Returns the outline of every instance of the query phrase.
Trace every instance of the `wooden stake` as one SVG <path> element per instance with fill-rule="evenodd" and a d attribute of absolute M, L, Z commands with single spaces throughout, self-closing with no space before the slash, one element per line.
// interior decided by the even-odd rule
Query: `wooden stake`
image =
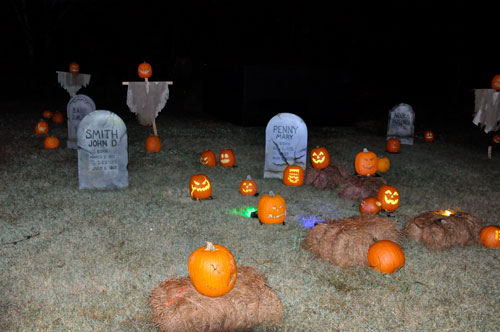
<path fill-rule="evenodd" d="M 492 146 L 490 146 L 492 145 L 488 146 L 488 158 L 491 159 L 492 159 Z"/>
<path fill-rule="evenodd" d="M 153 125 L 152 123 L 154 135 L 157 136 L 158 136 L 156 124 L 155 119 L 153 119 Z"/>
<path fill-rule="evenodd" d="M 173 81 L 167 81 L 168 86 L 169 85 L 173 85 Z M 122 82 L 122 85 L 129 85 L 130 82 Z"/>

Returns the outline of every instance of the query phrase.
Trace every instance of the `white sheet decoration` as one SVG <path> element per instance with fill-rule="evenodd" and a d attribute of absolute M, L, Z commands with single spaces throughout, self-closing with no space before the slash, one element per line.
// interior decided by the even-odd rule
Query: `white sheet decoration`
<path fill-rule="evenodd" d="M 475 89 L 475 105 L 473 123 L 483 128 L 486 133 L 493 131 L 497 131 L 500 127 L 500 92 L 496 90 L 492 89 Z"/>
<path fill-rule="evenodd" d="M 159 112 L 164 108 L 169 97 L 169 93 L 168 82 L 128 82 L 127 99 L 127 105 L 131 111 L 131 112 L 136 113 L 140 124 L 146 126 L 152 125 Z"/>
<path fill-rule="evenodd" d="M 80 89 L 88 85 L 90 81 L 91 75 L 89 74 L 74 74 L 69 72 L 65 72 L 57 71 L 58 79 L 58 83 L 69 93 L 71 97 L 75 96 Z"/>

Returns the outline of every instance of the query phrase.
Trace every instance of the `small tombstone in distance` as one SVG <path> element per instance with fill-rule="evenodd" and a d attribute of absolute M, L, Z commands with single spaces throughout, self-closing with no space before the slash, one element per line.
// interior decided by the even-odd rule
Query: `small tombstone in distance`
<path fill-rule="evenodd" d="M 400 140 L 401 144 L 405 144 L 412 145 L 414 138 L 414 126 L 415 114 L 411 106 L 407 104 L 402 103 L 392 108 L 389 112 L 387 132 L 387 139 L 392 138 L 396 138 Z"/>
<path fill-rule="evenodd" d="M 288 113 L 279 113 L 272 118 L 268 123 L 266 129 L 265 161 L 264 174 L 264 178 L 282 178 L 283 171 L 289 165 L 296 165 L 300 166 L 305 170 L 306 166 L 307 144 L 308 133 L 307 132 L 307 126 L 301 118 L 294 114 Z"/>
<path fill-rule="evenodd" d="M 128 186 L 128 172 L 127 167 L 128 163 L 127 134 L 125 125 L 121 118 L 112 112 L 104 110 L 97 110 L 84 117 L 80 123 L 77 133 L 79 189 L 108 189 L 123 188 Z"/>
<path fill-rule="evenodd" d="M 88 114 L 96 110 L 95 104 L 91 98 L 87 96 L 82 94 L 78 94 L 70 99 L 67 105 L 67 117 L 68 133 L 67 148 L 77 149 L 77 131 L 80 121 Z"/>

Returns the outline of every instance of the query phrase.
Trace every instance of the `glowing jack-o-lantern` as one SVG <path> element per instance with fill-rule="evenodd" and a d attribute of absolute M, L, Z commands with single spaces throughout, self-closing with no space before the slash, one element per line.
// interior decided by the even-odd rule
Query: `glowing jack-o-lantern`
<path fill-rule="evenodd" d="M 252 179 L 250 175 L 248 175 L 240 184 L 239 190 L 242 195 L 253 196 L 257 195 L 257 186 L 256 181 Z"/>
<path fill-rule="evenodd" d="M 375 174 L 377 170 L 377 163 L 378 159 L 375 153 L 371 152 L 364 148 L 362 152 L 358 153 L 355 158 L 355 169 L 358 174 L 368 176 Z"/>
<path fill-rule="evenodd" d="M 319 169 L 323 169 L 329 166 L 330 162 L 330 156 L 326 148 L 324 147 L 317 147 L 311 150 L 310 158 L 311 162 L 313 168 Z"/>
<path fill-rule="evenodd" d="M 226 149 L 219 152 L 219 161 L 221 166 L 226 167 L 233 167 L 235 163 L 235 157 L 234 152 L 230 149 Z"/>
<path fill-rule="evenodd" d="M 286 204 L 284 199 L 280 194 L 275 194 L 271 191 L 267 194 L 263 195 L 258 202 L 257 211 L 259 221 L 264 224 L 277 224 L 284 223 L 286 216 Z"/>
<path fill-rule="evenodd" d="M 216 158 L 215 153 L 211 150 L 206 150 L 201 153 L 200 159 L 200 163 L 208 167 L 215 167 L 216 165 Z"/>
<path fill-rule="evenodd" d="M 44 110 L 42 113 L 43 118 L 49 119 L 52 118 L 53 114 L 54 113 L 50 110 Z"/>
<path fill-rule="evenodd" d="M 75 74 L 79 73 L 80 68 L 79 64 L 75 62 L 71 62 L 69 66 L 69 72 Z"/>
<path fill-rule="evenodd" d="M 488 225 L 483 228 L 480 232 L 480 238 L 483 245 L 490 248 L 500 248 L 500 227 L 493 225 Z"/>
<path fill-rule="evenodd" d="M 491 85 L 492 88 L 496 90 L 500 90 L 500 73 L 499 75 L 495 75 L 492 80 Z"/>
<path fill-rule="evenodd" d="M 150 64 L 146 62 L 142 63 L 138 66 L 138 74 L 140 78 L 148 78 L 152 76 L 152 68 Z"/>
<path fill-rule="evenodd" d="M 189 185 L 190 194 L 193 199 L 200 200 L 207 199 L 212 196 L 212 187 L 210 179 L 204 174 L 195 174 L 190 178 Z"/>
<path fill-rule="evenodd" d="M 283 183 L 288 186 L 302 186 L 304 181 L 304 171 L 302 167 L 301 166 L 293 165 L 288 165 L 283 172 Z"/>
<path fill-rule="evenodd" d="M 427 130 L 425 131 L 424 132 L 424 141 L 429 142 L 433 142 L 435 140 L 435 136 L 433 131 L 431 130 Z"/>
<path fill-rule="evenodd" d="M 497 144 L 500 143 L 500 134 L 494 134 L 492 138 L 492 143 L 493 143 Z"/>
<path fill-rule="evenodd" d="M 391 153 L 399 153 L 401 145 L 401 143 L 399 139 L 395 138 L 389 138 L 386 143 L 386 151 L 387 151 Z"/>
<path fill-rule="evenodd" d="M 49 126 L 47 122 L 44 120 L 42 119 L 36 124 L 35 129 L 35 133 L 38 134 L 47 134 L 49 131 Z"/>
<path fill-rule="evenodd" d="M 393 186 L 388 185 L 384 185 L 379 188 L 379 189 L 377 197 L 380 202 L 382 205 L 382 209 L 386 210 L 387 211 L 395 211 L 398 207 L 400 203 L 400 196 L 398 190 Z"/>

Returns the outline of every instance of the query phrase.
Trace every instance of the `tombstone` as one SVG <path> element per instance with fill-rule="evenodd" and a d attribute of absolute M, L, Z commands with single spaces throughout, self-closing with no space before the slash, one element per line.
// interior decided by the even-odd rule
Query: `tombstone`
<path fill-rule="evenodd" d="M 80 122 L 85 116 L 91 112 L 96 110 L 95 104 L 91 98 L 82 94 L 73 96 L 68 103 L 67 108 L 67 117 L 68 133 L 67 148 L 77 149 L 77 130 Z"/>
<path fill-rule="evenodd" d="M 106 189 L 123 188 L 128 186 L 128 172 L 127 168 L 128 162 L 127 139 L 127 134 L 125 125 L 121 118 L 112 112 L 104 110 L 96 110 L 83 118 L 77 130 L 78 162 L 79 189 Z"/>
<path fill-rule="evenodd" d="M 265 163 L 264 170 L 264 178 L 282 178 L 282 173 L 288 164 L 301 166 L 305 170 L 306 166 L 307 146 L 307 127 L 303 120 L 295 114 L 287 113 L 279 113 L 272 118 L 268 123 L 266 129 Z"/>
<path fill-rule="evenodd" d="M 412 145 L 414 138 L 414 126 L 415 114 L 411 106 L 403 103 L 402 103 L 392 108 L 389 112 L 387 132 L 387 139 L 392 138 L 396 138 L 400 140 L 401 144 L 405 144 Z"/>

